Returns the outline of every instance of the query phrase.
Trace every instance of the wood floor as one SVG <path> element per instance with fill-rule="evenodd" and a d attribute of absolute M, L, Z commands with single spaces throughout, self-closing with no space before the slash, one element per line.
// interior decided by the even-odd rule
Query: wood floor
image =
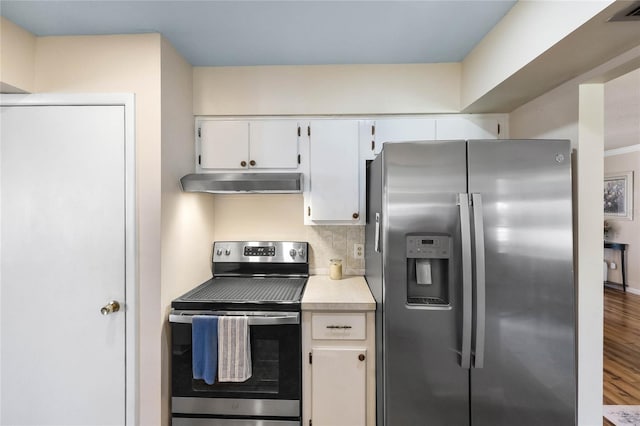
<path fill-rule="evenodd" d="M 604 399 L 604 405 L 640 405 L 640 296 L 605 287 L 604 302 Z M 603 425 L 613 425 L 605 419 Z"/>

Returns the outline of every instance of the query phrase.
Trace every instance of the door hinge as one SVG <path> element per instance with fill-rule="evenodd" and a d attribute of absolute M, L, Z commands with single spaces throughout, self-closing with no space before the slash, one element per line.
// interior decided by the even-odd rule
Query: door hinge
<path fill-rule="evenodd" d="M 309 364 L 312 364 L 312 352 L 309 352 L 308 356 Z"/>
<path fill-rule="evenodd" d="M 501 130 L 501 126 L 499 122 L 497 125 L 497 134 L 500 135 Z"/>
<path fill-rule="evenodd" d="M 198 128 L 198 137 L 201 137 L 201 128 Z"/>
<path fill-rule="evenodd" d="M 301 156 L 302 155 L 298 154 L 297 159 L 298 164 L 301 164 Z"/>
<path fill-rule="evenodd" d="M 375 134 L 375 125 L 372 125 L 371 128 L 371 135 L 374 136 Z"/>
<path fill-rule="evenodd" d="M 311 216 L 311 208 L 312 207 L 308 206 L 308 216 Z"/>
<path fill-rule="evenodd" d="M 375 151 L 375 142 L 373 139 L 371 142 L 371 150 L 374 151 Z"/>
<path fill-rule="evenodd" d="M 311 134 L 310 126 L 308 126 L 307 131 L 308 136 L 312 135 Z"/>
<path fill-rule="evenodd" d="M 302 127 L 298 126 L 297 131 L 297 136 L 300 137 L 301 135 L 301 128 Z"/>
<path fill-rule="evenodd" d="M 198 155 L 198 164 L 201 165 L 201 155 Z"/>

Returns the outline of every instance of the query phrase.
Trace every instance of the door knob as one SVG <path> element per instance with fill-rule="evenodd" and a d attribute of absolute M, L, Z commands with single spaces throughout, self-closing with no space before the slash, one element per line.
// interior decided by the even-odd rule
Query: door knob
<path fill-rule="evenodd" d="M 108 304 L 103 307 L 102 307 L 100 311 L 102 315 L 106 315 L 119 311 L 120 307 L 120 305 L 117 301 L 111 300 Z"/>

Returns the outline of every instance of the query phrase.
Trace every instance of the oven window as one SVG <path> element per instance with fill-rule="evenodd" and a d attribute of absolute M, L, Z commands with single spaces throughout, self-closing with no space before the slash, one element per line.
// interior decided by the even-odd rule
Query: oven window
<path fill-rule="evenodd" d="M 219 382 L 209 385 L 202 380 L 194 379 L 192 373 L 191 324 L 172 323 L 172 396 L 251 398 L 278 399 L 299 399 L 301 392 L 300 378 L 301 372 L 300 325 L 281 325 L 273 326 L 255 325 L 250 327 L 252 371 L 252 377 L 244 382 Z"/>
<path fill-rule="evenodd" d="M 241 384 L 226 382 L 219 382 L 209 385 L 202 380 L 196 379 L 192 379 L 192 389 L 196 391 L 204 391 L 208 392 L 214 390 L 231 393 L 264 393 L 277 394 L 279 391 L 279 356 L 280 352 L 279 347 L 279 341 L 274 339 L 255 339 L 251 338 L 252 377 Z M 254 326 L 251 331 L 256 328 Z"/>

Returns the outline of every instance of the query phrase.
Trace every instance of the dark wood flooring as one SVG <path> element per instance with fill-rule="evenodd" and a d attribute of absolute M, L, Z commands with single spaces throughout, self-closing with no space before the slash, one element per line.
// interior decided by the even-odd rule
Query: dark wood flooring
<path fill-rule="evenodd" d="M 604 294 L 604 336 L 603 353 L 604 375 L 603 404 L 608 405 L 640 405 L 640 296 L 605 287 Z M 603 425 L 612 426 L 612 423 L 605 419 Z"/>

